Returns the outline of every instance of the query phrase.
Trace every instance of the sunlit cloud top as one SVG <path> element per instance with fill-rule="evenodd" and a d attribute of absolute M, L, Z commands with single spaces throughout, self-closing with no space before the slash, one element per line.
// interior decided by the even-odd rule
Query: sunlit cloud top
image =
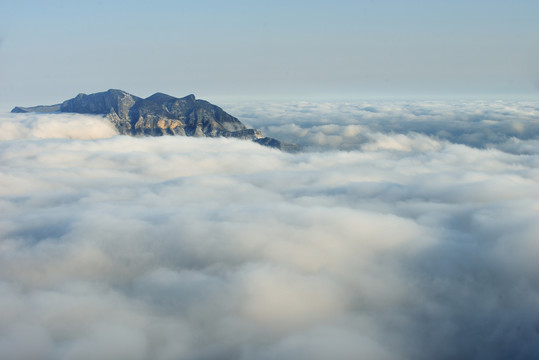
<path fill-rule="evenodd" d="M 80 115 L 1 114 L 0 173 L 0 359 L 209 359 L 271 360 L 382 359 L 531 359 L 539 357 L 539 278 L 537 270 L 539 219 L 539 165 L 537 136 L 519 136 L 519 129 L 534 132 L 530 119 L 537 110 L 536 104 L 486 103 L 472 107 L 465 104 L 290 104 L 235 109 L 255 123 L 274 110 L 267 130 L 293 136 L 309 145 L 309 150 L 292 155 L 248 141 L 218 138 L 117 136 L 101 117 Z M 485 122 L 494 137 L 480 137 L 474 122 Z M 479 144 L 460 141 L 466 123 Z M 80 122 L 87 131 L 58 131 Z M 404 114 L 397 124 L 389 122 L 387 116 L 395 112 Z M 297 123 L 278 116 L 280 110 L 297 116 Z M 343 112 L 332 118 L 336 107 Z"/>

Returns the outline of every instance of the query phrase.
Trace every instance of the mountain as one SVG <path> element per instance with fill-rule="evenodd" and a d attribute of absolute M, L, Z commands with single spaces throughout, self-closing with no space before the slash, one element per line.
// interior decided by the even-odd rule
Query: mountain
<path fill-rule="evenodd" d="M 144 99 L 120 90 L 111 89 L 107 91 L 91 94 L 81 94 L 60 104 L 46 106 L 24 107 L 15 107 L 11 112 L 16 113 L 36 112 L 41 113 L 68 112 L 73 113 L 105 115 L 122 135 L 143 136 L 151 136 L 174 135 L 204 137 L 228 137 L 255 141 L 259 144 L 291 152 L 299 150 L 297 145 L 284 143 L 276 139 L 264 137 L 261 131 L 254 129 L 249 129 L 236 118 L 230 115 L 217 106 L 203 100 L 197 99 L 192 94 L 182 98 L 178 98 L 162 93 L 157 93 Z"/>

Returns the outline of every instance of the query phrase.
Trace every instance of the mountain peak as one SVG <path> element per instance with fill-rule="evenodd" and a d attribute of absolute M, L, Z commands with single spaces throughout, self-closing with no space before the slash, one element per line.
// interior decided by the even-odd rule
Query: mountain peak
<path fill-rule="evenodd" d="M 130 95 L 130 94 L 122 90 L 118 89 L 110 89 L 106 91 L 107 94 L 119 96 L 117 95 Z"/>
<path fill-rule="evenodd" d="M 110 89 L 104 92 L 89 94 L 80 93 L 74 98 L 67 100 L 60 104 L 48 106 L 40 106 L 27 108 L 15 107 L 11 112 L 67 112 L 87 114 L 97 114 L 106 116 L 122 135 L 147 136 L 177 135 L 203 137 L 230 137 L 249 140 L 254 140 L 263 145 L 290 151 L 297 150 L 297 146 L 283 143 L 275 139 L 267 138 L 258 130 L 248 128 L 236 118 L 227 113 L 219 107 L 204 100 L 197 100 L 193 94 L 180 98 L 158 92 L 144 99 L 118 89 Z"/>
<path fill-rule="evenodd" d="M 156 93 L 150 96 L 145 99 L 146 100 L 157 102 L 164 102 L 176 100 L 177 98 L 174 97 L 170 95 L 159 92 L 156 92 Z"/>

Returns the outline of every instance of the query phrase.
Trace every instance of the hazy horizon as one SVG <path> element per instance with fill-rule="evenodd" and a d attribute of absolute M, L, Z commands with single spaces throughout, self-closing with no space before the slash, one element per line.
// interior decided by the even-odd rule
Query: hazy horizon
<path fill-rule="evenodd" d="M 159 91 L 178 96 L 194 93 L 201 98 L 217 101 L 222 97 L 272 99 L 308 99 L 374 97 L 423 97 L 512 98 L 522 96 L 529 100 L 539 94 L 539 27 L 535 14 L 539 13 L 539 4 L 535 1 L 434 1 L 416 0 L 403 2 L 395 0 L 373 1 L 226 1 L 123 1 L 94 2 L 57 0 L 45 2 L 26 0 L 1 2 L 0 11 L 0 109 L 58 102 L 72 97 L 81 92 L 90 93 L 117 88 L 142 96 Z"/>

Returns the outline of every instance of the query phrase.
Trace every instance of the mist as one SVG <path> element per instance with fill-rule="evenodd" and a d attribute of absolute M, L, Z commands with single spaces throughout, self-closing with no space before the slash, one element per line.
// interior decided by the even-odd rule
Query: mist
<path fill-rule="evenodd" d="M 230 359 L 253 360 L 288 359 L 530 359 L 539 356 L 539 275 L 537 271 L 539 222 L 539 151 L 536 103 L 401 103 L 340 103 L 230 104 L 224 109 L 269 136 L 301 144 L 305 150 L 293 155 L 246 141 L 216 138 L 118 136 L 103 117 L 65 114 L 0 114 L 0 359 Z"/>

